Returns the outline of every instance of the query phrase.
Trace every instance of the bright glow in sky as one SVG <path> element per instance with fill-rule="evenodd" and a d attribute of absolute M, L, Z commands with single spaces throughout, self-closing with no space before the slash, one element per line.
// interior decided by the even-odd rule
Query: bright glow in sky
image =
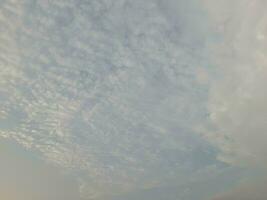
<path fill-rule="evenodd" d="M 267 125 L 266 88 L 267 64 L 266 53 L 267 17 L 265 0 L 80 0 L 1 0 L 0 5 L 0 161 L 0 187 L 4 189 L 0 193 L 0 198 L 27 200 L 32 197 L 36 199 L 63 200 L 71 199 L 94 200 L 214 200 L 262 199 L 266 196 L 263 187 L 265 180 L 267 157 Z"/>

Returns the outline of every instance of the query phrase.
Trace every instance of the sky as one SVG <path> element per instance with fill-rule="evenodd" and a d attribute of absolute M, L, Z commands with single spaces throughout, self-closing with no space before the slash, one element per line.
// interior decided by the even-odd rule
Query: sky
<path fill-rule="evenodd" d="M 1 0 L 0 5 L 0 174 L 0 198 L 13 200 L 36 199 L 65 200 L 70 199 L 87 200 L 227 200 L 264 199 L 267 195 L 264 188 L 267 180 L 266 162 L 267 116 L 266 68 L 267 2 L 263 0 L 75 0 Z"/>
<path fill-rule="evenodd" d="M 1 140 L 1 146 L 0 161 L 1 159 L 0 174 L 1 178 L 0 185 L 0 193 L 1 199 L 13 200 L 22 199 L 22 200 L 33 199 L 43 200 L 50 199 L 63 199 L 70 200 L 77 199 L 79 196 L 78 186 L 76 182 L 73 177 L 67 176 L 62 173 L 56 168 L 49 165 L 37 157 L 33 153 L 29 153 L 19 146 L 8 140 Z"/>

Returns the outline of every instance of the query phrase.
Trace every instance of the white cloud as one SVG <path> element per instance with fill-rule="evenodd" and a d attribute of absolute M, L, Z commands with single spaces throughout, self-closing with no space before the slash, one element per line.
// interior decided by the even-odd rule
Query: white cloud
<path fill-rule="evenodd" d="M 267 150 L 266 146 L 267 132 L 267 124 L 266 105 L 267 94 L 265 89 L 267 72 L 266 67 L 267 62 L 266 55 L 266 42 L 264 37 L 267 33 L 266 13 L 264 9 L 266 6 L 266 1 L 257 0 L 255 1 L 236 1 L 235 4 L 224 2 L 225 6 L 218 8 L 218 13 L 221 13 L 221 20 L 217 16 L 217 27 L 224 26 L 218 31 L 221 35 L 222 39 L 217 46 L 213 46 L 216 53 L 215 62 L 218 67 L 215 71 L 216 77 L 212 83 L 209 102 L 210 118 L 214 131 L 210 131 L 208 136 L 210 140 L 220 146 L 223 151 L 220 159 L 229 162 L 243 165 L 251 164 L 259 166 L 260 163 L 266 163 L 266 156 Z M 231 13 L 222 14 L 221 10 L 230 11 L 230 6 L 232 11 Z M 224 24 L 218 23 L 224 20 Z"/>
<path fill-rule="evenodd" d="M 221 156 L 224 161 L 245 162 L 252 159 L 261 160 L 265 150 L 263 137 L 265 139 L 264 108 L 265 94 L 263 88 L 265 81 L 264 56 L 265 24 L 261 1 L 254 1 L 254 5 L 248 5 L 237 0 L 234 6 L 228 1 L 218 1 L 216 5 L 211 1 L 187 1 L 159 0 L 113 1 L 109 0 L 27 1 L 4 1 L 2 8 L 1 24 L 7 28 L 1 32 L 0 67 L 1 129 L 0 136 L 13 138 L 26 147 L 41 154 L 44 158 L 76 175 L 81 183 L 81 191 L 85 197 L 99 198 L 125 192 L 163 186 L 170 184 L 184 184 L 187 179 L 202 179 L 196 175 L 217 164 L 215 150 L 193 133 L 196 125 L 206 120 L 208 95 L 207 88 L 212 85 L 208 106 L 212 125 L 217 130 L 206 136 L 210 141 L 219 145 L 223 152 Z M 219 78 L 207 77 L 212 63 L 220 68 L 214 72 Z M 215 34 L 219 34 L 223 40 L 218 39 L 214 46 Z M 211 13 L 204 12 L 207 7 Z M 208 15 L 214 16 L 209 20 Z M 212 28 L 217 30 L 214 34 Z"/>
<path fill-rule="evenodd" d="M 203 114 L 205 93 L 195 80 L 195 67 L 200 65 L 202 55 L 196 48 L 202 49 L 204 35 L 198 28 L 194 29 L 195 14 L 199 20 L 202 15 L 194 4 L 189 4 L 184 1 L 180 3 L 151 1 L 87 1 L 8 1 L 3 3 L 1 24 L 7 27 L 1 34 L 2 41 L 1 46 L 1 112 L 1 136 L 14 139 L 26 147 L 40 153 L 47 160 L 77 175 L 82 183 L 81 190 L 84 196 L 94 198 L 138 189 L 167 184 L 176 180 L 175 174 L 192 173 L 209 165 L 199 160 L 190 160 L 198 152 L 208 160 L 215 157 L 198 137 L 193 136 L 191 126 L 199 121 Z M 186 11 L 195 10 L 189 15 L 181 9 L 179 16 L 175 12 L 181 5 Z"/>

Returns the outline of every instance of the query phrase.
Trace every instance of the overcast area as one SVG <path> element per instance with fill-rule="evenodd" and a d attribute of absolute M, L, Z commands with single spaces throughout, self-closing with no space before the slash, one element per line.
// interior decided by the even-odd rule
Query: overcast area
<path fill-rule="evenodd" d="M 262 0 L 79 0 L 1 0 L 0 5 L 0 193 L 0 199 L 17 200 L 42 199 L 57 200 L 237 200 L 262 200 L 266 197 L 267 131 L 267 89 L 266 91 L 267 61 L 266 55 L 267 49 L 267 2 Z"/>

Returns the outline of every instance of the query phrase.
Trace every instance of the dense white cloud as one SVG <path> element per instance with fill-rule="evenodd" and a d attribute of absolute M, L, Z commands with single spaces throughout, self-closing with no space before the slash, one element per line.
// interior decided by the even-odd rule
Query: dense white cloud
<path fill-rule="evenodd" d="M 208 140 L 221 149 L 218 159 L 236 165 L 258 170 L 261 169 L 261 174 L 266 177 L 267 149 L 266 143 L 267 137 L 267 109 L 266 105 L 267 97 L 266 89 L 267 81 L 267 61 L 266 57 L 267 43 L 266 39 L 267 33 L 267 28 L 266 1 L 261 0 L 247 1 L 214 1 L 214 2 L 207 0 L 206 4 L 210 9 L 211 16 L 214 16 L 215 27 L 217 27 L 217 31 L 221 36 L 217 43 L 212 46 L 215 53 L 213 58 L 216 68 L 210 78 L 211 82 L 210 98 L 208 102 L 208 106 L 210 115 L 210 124 L 206 126 L 204 133 Z M 225 200 L 266 199 L 266 181 L 259 178 L 252 179 L 240 183 L 235 189 L 230 189 L 229 193 L 223 194 L 214 198 L 214 200 Z"/>
<path fill-rule="evenodd" d="M 217 17 L 218 30 L 222 38 L 217 45 L 213 46 L 215 53 L 214 59 L 217 67 L 215 71 L 216 76 L 212 78 L 209 103 L 208 101 L 211 123 L 214 129 L 209 134 L 209 139 L 221 147 L 223 151 L 221 157 L 225 161 L 242 165 L 250 164 L 259 166 L 267 161 L 265 156 L 267 152 L 266 144 L 267 134 L 267 124 L 266 105 L 267 94 L 265 89 L 267 81 L 266 77 L 267 73 L 266 44 L 267 25 L 266 20 L 267 16 L 265 11 L 266 5 L 265 1 L 258 0 L 254 1 L 236 1 L 234 7 L 231 2 L 224 2 L 225 5 L 217 9 L 221 15 Z"/>

